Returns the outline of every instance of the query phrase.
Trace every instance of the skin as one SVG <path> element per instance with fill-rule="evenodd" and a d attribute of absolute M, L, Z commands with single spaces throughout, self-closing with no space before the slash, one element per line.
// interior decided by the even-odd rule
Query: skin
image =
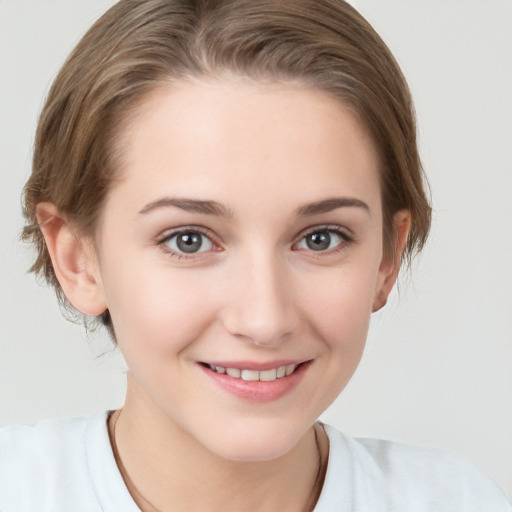
<path fill-rule="evenodd" d="M 222 82 L 197 81 L 160 88 L 150 96 L 123 130 L 124 158 L 119 180 L 109 193 L 94 240 L 84 239 L 51 203 L 39 204 L 38 213 L 58 278 L 70 301 L 82 312 L 96 316 L 109 308 L 119 345 L 129 367 L 126 404 L 117 414 L 116 440 L 128 487 L 142 510 L 153 510 L 146 499 L 161 510 L 265 510 L 302 511 L 310 498 L 318 467 L 313 424 L 346 385 L 361 359 L 371 313 L 383 305 L 395 281 L 410 219 L 407 211 L 396 214 L 397 257 L 392 261 L 383 260 L 382 213 L 377 152 L 365 129 L 349 109 L 325 93 L 295 85 L 273 85 L 230 80 Z M 221 361 L 273 362 L 282 360 L 311 361 L 297 385 L 278 400 L 259 402 L 241 399 L 211 382 L 200 362 Z M 228 215 L 209 214 L 157 203 L 164 198 L 216 201 Z M 205 232 L 200 253 L 176 254 L 176 228 Z M 350 203 L 305 215 L 304 206 L 334 198 L 350 198 Z M 312 250 L 308 244 L 310 232 L 331 236 L 328 249 Z M 327 458 L 327 443 L 320 437 L 323 464 Z"/>

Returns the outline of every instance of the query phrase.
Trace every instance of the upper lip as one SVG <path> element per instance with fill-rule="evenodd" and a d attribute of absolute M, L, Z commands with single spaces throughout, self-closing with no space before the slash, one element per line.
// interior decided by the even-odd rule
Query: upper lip
<path fill-rule="evenodd" d="M 201 361 L 202 364 L 216 366 L 226 368 L 234 368 L 244 370 L 264 371 L 290 365 L 298 365 L 309 361 L 312 359 L 283 359 L 281 360 L 277 360 L 265 362 L 247 361 Z"/>

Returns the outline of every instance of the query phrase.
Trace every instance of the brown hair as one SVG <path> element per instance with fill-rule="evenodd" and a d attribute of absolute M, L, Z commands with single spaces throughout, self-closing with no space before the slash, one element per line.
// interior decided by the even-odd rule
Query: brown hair
<path fill-rule="evenodd" d="M 297 81 L 332 94 L 354 110 L 369 130 L 380 153 L 385 253 L 391 257 L 394 245 L 393 214 L 402 209 L 411 211 L 412 223 L 403 258 L 408 260 L 423 247 L 429 231 L 431 210 L 424 188 L 424 178 L 418 153 L 414 110 L 407 84 L 394 58 L 380 37 L 356 10 L 342 0 L 121 0 L 102 16 L 82 38 L 56 77 L 41 114 L 36 134 L 32 174 L 24 190 L 24 212 L 27 222 L 23 232 L 24 240 L 32 241 L 37 249 L 37 258 L 30 271 L 43 275 L 55 289 L 62 305 L 69 306 L 56 278 L 35 213 L 37 202 L 51 201 L 85 234 L 92 234 L 109 187 L 115 178 L 120 156 L 118 140 L 121 123 L 161 83 L 193 77 L 219 77 L 227 73 L 258 80 Z"/>

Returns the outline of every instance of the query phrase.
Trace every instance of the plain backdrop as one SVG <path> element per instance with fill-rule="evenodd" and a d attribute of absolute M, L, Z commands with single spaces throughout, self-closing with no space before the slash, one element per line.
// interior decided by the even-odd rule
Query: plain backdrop
<path fill-rule="evenodd" d="M 351 435 L 385 438 L 449 449 L 477 463 L 512 497 L 512 190 L 512 2 L 508 0 L 354 0 L 354 5 L 368 18 L 393 51 L 408 78 L 416 102 L 421 152 L 433 192 L 434 222 L 429 245 L 383 311 L 373 317 L 366 353 L 355 377 L 323 419 Z M 82 33 L 113 1 L 105 0 L 0 0 L 0 301 L 0 426 L 15 423 L 33 423 L 43 419 L 80 416 L 123 405 L 126 366 L 105 335 L 86 337 L 83 327 L 63 320 L 51 290 L 36 283 L 34 277 L 25 273 L 31 262 L 31 252 L 18 239 L 23 222 L 20 211 L 20 193 L 29 174 L 32 145 L 37 116 L 52 78 Z"/>

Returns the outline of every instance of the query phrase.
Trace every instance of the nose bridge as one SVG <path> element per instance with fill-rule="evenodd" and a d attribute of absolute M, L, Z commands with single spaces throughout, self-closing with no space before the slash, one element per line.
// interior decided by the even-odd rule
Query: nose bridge
<path fill-rule="evenodd" d="M 289 334 L 295 330 L 298 318 L 295 309 L 289 271 L 286 267 L 286 262 L 278 258 L 270 249 L 250 251 L 240 256 L 234 264 L 234 268 L 229 282 L 228 301 L 225 311 L 224 318 L 225 327 L 232 334 L 251 340 L 254 344 L 270 346 L 278 344 Z"/>

